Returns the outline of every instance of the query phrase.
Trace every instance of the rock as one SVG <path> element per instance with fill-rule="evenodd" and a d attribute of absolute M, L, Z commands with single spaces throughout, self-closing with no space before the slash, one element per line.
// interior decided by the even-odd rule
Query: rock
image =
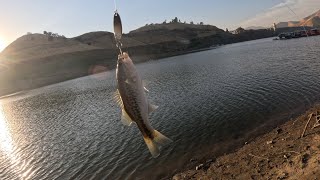
<path fill-rule="evenodd" d="M 198 160 L 196 158 L 192 158 L 191 160 L 190 158 L 190 162 L 194 162 Z"/>
<path fill-rule="evenodd" d="M 308 150 L 309 150 L 311 146 L 308 145 L 303 149 Z"/>
<path fill-rule="evenodd" d="M 277 134 L 280 134 L 283 130 L 281 128 L 277 128 L 276 131 Z"/>
<path fill-rule="evenodd" d="M 286 153 L 283 157 L 286 159 L 287 159 L 291 156 L 290 155 L 286 155 Z"/>
<path fill-rule="evenodd" d="M 310 156 L 309 154 L 305 153 L 304 155 L 303 153 L 301 160 L 303 164 L 306 164 L 307 163 Z"/>
<path fill-rule="evenodd" d="M 288 148 L 293 148 L 295 146 L 288 144 L 290 145 L 287 145 Z"/>
<path fill-rule="evenodd" d="M 272 139 L 271 141 L 267 141 L 268 146 L 270 144 L 274 144 L 274 141 Z"/>
<path fill-rule="evenodd" d="M 198 164 L 200 165 L 196 166 L 196 170 L 199 170 L 203 168 L 203 164 Z"/>
<path fill-rule="evenodd" d="M 277 179 L 282 180 L 282 179 L 286 179 L 288 177 L 288 173 L 287 172 L 283 172 L 280 176 L 279 175 Z"/>
<path fill-rule="evenodd" d="M 210 164 L 215 161 L 213 159 L 209 159 L 205 162 L 208 164 Z"/>

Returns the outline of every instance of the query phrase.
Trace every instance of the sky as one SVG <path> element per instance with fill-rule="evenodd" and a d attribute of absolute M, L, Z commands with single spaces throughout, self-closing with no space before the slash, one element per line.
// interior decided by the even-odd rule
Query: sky
<path fill-rule="evenodd" d="M 74 37 L 92 31 L 107 31 L 112 32 L 113 15 L 115 8 L 115 1 L 119 13 L 121 17 L 124 31 L 126 33 L 148 23 L 158 23 L 178 17 L 182 21 L 191 21 L 214 25 L 222 29 L 228 28 L 231 30 L 239 27 L 260 26 L 269 27 L 272 23 L 276 22 L 300 19 L 311 14 L 320 9 L 320 5 L 319 0 L 224 0 L 89 0 L 34 0 L 30 1 L 14 0 L 0 0 L 0 51 L 10 43 L 28 32 L 35 33 L 40 33 L 47 31 L 58 33 L 67 37 Z M 291 13 L 290 9 L 294 10 Z"/>

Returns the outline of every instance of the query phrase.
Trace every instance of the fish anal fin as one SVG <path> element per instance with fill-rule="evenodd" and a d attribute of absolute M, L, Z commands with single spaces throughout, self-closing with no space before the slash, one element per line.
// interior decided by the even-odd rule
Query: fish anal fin
<path fill-rule="evenodd" d="M 153 134 L 154 136 L 153 141 L 159 145 L 162 146 L 164 146 L 173 142 L 172 140 L 162 134 L 156 130 L 154 130 Z"/>
<path fill-rule="evenodd" d="M 150 113 L 154 111 L 159 107 L 155 105 L 149 103 L 148 106 L 148 112 Z"/>
<path fill-rule="evenodd" d="M 149 150 L 153 157 L 154 158 L 158 157 L 160 155 L 160 151 L 158 146 L 157 145 L 153 140 L 148 137 L 143 137 L 146 144 Z"/>
<path fill-rule="evenodd" d="M 121 121 L 124 125 L 128 126 L 132 126 L 131 125 L 133 122 L 129 115 L 127 113 L 123 108 L 122 110 Z"/>

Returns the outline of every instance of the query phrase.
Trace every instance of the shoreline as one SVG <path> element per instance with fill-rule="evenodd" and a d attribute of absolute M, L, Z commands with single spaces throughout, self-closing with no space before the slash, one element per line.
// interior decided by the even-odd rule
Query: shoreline
<path fill-rule="evenodd" d="M 51 80 L 58 76 L 60 76 L 56 74 L 47 76 L 42 76 L 39 78 L 33 78 L 32 81 L 28 79 L 23 82 L 28 84 L 28 87 L 24 88 L 18 88 L 15 90 L 11 90 L 5 89 L 7 93 L 1 93 L 0 91 L 0 99 L 15 95 L 20 93 L 21 92 L 28 91 L 48 86 L 76 79 L 85 77 L 102 73 L 105 73 L 116 69 L 116 61 L 117 60 L 113 61 L 109 60 L 111 61 L 107 61 L 101 66 L 104 66 L 105 70 L 94 73 L 82 74 L 74 76 L 68 74 L 73 74 L 71 73 L 63 73 L 65 78 L 59 78 L 55 80 Z M 131 56 L 135 65 L 143 63 L 146 63 L 150 61 L 156 61 L 161 60 L 167 58 L 183 55 L 216 49 L 222 46 L 212 46 L 212 47 L 196 49 L 191 50 L 187 51 L 178 51 L 159 54 L 141 55 L 135 55 Z M 118 58 L 115 55 L 114 59 Z M 95 65 L 100 65 L 100 62 Z M 123 50 L 126 51 L 128 50 Z"/>
<path fill-rule="evenodd" d="M 175 180 L 186 179 L 288 179 L 314 179 L 320 176 L 320 127 L 313 128 L 316 123 L 316 113 L 320 113 L 320 105 L 315 105 L 297 117 L 286 121 L 277 127 L 265 133 L 254 138 L 249 142 L 245 142 L 241 147 L 228 154 L 216 157 L 204 159 L 199 160 L 195 159 L 191 159 L 187 164 L 190 168 L 176 174 L 171 178 Z M 307 127 L 303 138 L 301 136 L 309 119 L 311 113 L 313 114 Z"/>

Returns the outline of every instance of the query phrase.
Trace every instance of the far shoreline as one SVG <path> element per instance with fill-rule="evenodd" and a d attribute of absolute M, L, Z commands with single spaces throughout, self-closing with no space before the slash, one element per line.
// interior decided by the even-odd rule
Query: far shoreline
<path fill-rule="evenodd" d="M 107 70 L 105 71 L 100 71 L 92 74 L 88 73 L 80 75 L 75 76 L 71 75 L 69 78 L 67 73 L 65 73 L 67 76 L 61 77 L 56 80 L 51 80 L 56 77 L 54 76 L 58 76 L 60 75 L 43 76 L 45 77 L 31 79 L 32 84 L 28 86 L 30 87 L 24 88 L 20 88 L 16 90 L 8 91 L 8 93 L 0 93 L 0 98 L 9 95 L 14 94 L 21 91 L 27 91 L 40 88 L 43 87 L 56 84 L 63 82 L 72 80 L 96 74 L 103 73 L 113 70 L 116 68 L 116 56 L 114 56 L 114 61 L 109 58 L 105 65 Z M 136 55 L 134 54 L 130 56 L 135 64 L 145 63 L 151 61 L 158 61 L 167 58 L 178 56 L 195 53 L 200 52 L 207 51 L 230 45 L 245 43 L 253 41 L 257 41 L 265 39 L 270 39 L 270 40 L 274 37 L 268 37 L 264 38 L 231 43 L 227 44 L 215 45 L 209 47 L 194 49 L 183 51 L 178 51 L 156 54 L 140 55 Z M 123 51 L 127 52 L 128 49 L 129 51 L 129 55 L 131 54 L 130 51 L 131 48 L 124 48 Z M 29 81 L 28 78 L 27 81 Z"/>

